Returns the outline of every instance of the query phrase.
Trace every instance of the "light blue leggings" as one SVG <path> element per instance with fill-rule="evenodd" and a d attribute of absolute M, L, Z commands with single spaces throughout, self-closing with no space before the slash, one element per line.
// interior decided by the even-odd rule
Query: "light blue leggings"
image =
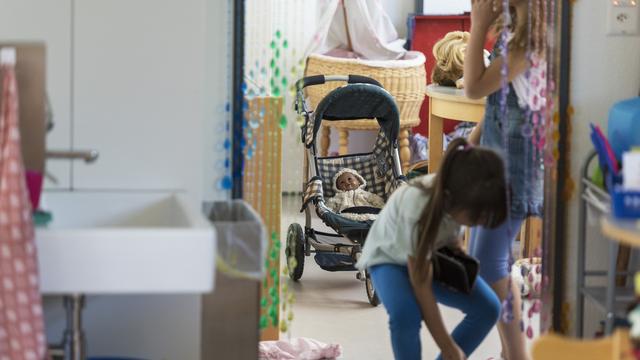
<path fill-rule="evenodd" d="M 480 263 L 479 272 L 480 275 L 487 283 L 492 284 L 508 276 L 508 270 L 509 254 L 513 242 L 520 229 L 521 225 L 524 220 L 521 218 L 511 218 L 495 229 L 490 229 L 479 226 L 472 228 L 470 237 L 469 250 L 469 254 L 478 259 Z"/>
<path fill-rule="evenodd" d="M 407 267 L 393 264 L 384 264 L 371 267 L 370 272 L 375 290 L 388 313 L 393 352 L 396 360 L 421 360 L 421 351 L 420 332 L 422 320 L 421 311 L 413 292 L 410 282 Z M 465 353 L 467 357 L 472 353 L 483 340 L 498 320 L 501 308 L 500 302 L 493 291 L 484 280 L 478 277 L 471 294 L 467 295 L 453 291 L 435 282 L 433 284 L 433 290 L 438 303 L 461 310 L 466 316 L 452 333 L 452 338 Z"/>

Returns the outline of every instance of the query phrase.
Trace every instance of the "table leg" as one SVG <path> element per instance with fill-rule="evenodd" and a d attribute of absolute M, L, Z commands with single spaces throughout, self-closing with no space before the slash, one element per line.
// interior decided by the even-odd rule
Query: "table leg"
<path fill-rule="evenodd" d="M 520 233 L 521 251 L 521 257 L 526 258 L 539 256 L 539 254 L 541 243 L 542 221 L 541 219 L 533 217 L 528 217 L 522 225 Z"/>
<path fill-rule="evenodd" d="M 629 270 L 629 262 L 631 253 L 631 249 L 629 246 L 621 245 L 619 248 L 618 254 L 616 262 L 616 268 L 618 272 L 624 272 Z M 616 286 L 621 287 L 625 287 L 627 282 L 627 275 L 621 275 L 616 277 Z"/>
<path fill-rule="evenodd" d="M 401 129 L 399 135 L 398 139 L 399 147 L 399 156 L 400 156 L 403 173 L 405 173 L 410 164 L 411 153 L 410 148 L 409 133 L 409 129 Z"/>
<path fill-rule="evenodd" d="M 615 295 L 616 285 L 615 281 L 616 273 L 616 261 L 618 254 L 618 243 L 612 240 L 609 240 L 609 267 L 607 275 L 607 280 L 605 304 L 606 309 L 605 330 L 605 336 L 612 334 L 615 317 Z"/>
<path fill-rule="evenodd" d="M 348 154 L 348 134 L 349 134 L 348 130 L 343 129 L 339 129 L 339 154 L 342 155 Z"/>
<path fill-rule="evenodd" d="M 443 147 L 443 118 L 440 117 L 431 113 L 431 109 L 433 109 L 431 97 L 429 100 L 429 107 L 430 111 L 429 116 L 429 131 L 429 147 L 428 151 L 429 159 L 428 171 L 431 173 L 436 172 L 439 168 L 442 157 Z"/>
<path fill-rule="evenodd" d="M 321 129 L 320 150 L 320 156 L 325 157 L 328 155 L 328 151 L 330 144 L 330 128 L 327 126 L 322 126 Z"/>

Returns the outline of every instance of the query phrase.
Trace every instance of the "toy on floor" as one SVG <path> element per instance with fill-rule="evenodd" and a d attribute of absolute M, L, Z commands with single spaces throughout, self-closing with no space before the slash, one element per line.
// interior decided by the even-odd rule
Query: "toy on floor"
<path fill-rule="evenodd" d="M 436 65 L 433 69 L 432 75 L 432 82 L 442 86 L 454 86 L 458 88 L 463 88 L 463 73 L 465 52 L 470 35 L 470 32 L 458 31 L 454 31 L 448 33 L 433 46 L 433 54 Z M 485 65 L 489 64 L 489 52 L 485 50 Z"/>
<path fill-rule="evenodd" d="M 374 220 L 380 208 L 384 207 L 384 201 L 380 196 L 364 190 L 367 184 L 365 180 L 356 170 L 345 168 L 336 173 L 333 179 L 333 184 L 336 195 L 327 201 L 327 206 L 337 213 L 349 219 L 359 221 Z"/>
<path fill-rule="evenodd" d="M 342 347 L 338 344 L 326 344 L 316 340 L 308 338 L 301 337 L 292 339 L 287 341 L 283 340 L 277 341 L 261 341 L 259 345 L 259 360 L 287 360 L 291 359 L 302 360 L 310 360 L 333 359 L 340 357 L 342 353 Z"/>
<path fill-rule="evenodd" d="M 518 285 L 521 290 L 521 294 L 523 298 L 539 298 L 540 294 L 540 286 L 542 278 L 541 273 L 541 258 L 524 258 L 518 260 L 513 264 L 511 276 L 513 281 Z"/>

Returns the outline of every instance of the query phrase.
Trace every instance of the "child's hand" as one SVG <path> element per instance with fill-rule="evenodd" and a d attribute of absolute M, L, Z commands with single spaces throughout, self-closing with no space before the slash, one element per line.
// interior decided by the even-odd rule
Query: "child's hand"
<path fill-rule="evenodd" d="M 501 13 L 502 7 L 502 0 L 471 0 L 472 5 L 471 14 L 471 23 L 473 27 L 477 27 L 482 30 L 485 31 L 492 25 Z"/>
<path fill-rule="evenodd" d="M 442 358 L 445 360 L 466 360 L 466 356 L 460 347 L 456 344 L 454 342 L 452 347 L 448 349 L 442 349 Z"/>

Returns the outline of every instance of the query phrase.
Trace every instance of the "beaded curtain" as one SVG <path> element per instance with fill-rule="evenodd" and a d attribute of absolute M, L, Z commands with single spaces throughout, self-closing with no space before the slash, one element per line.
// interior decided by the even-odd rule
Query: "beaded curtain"
<path fill-rule="evenodd" d="M 530 158 L 532 162 L 542 158 L 545 170 L 552 170 L 559 156 L 555 142 L 559 135 L 558 128 L 559 119 L 555 105 L 556 91 L 556 71 L 555 64 L 557 51 L 554 30 L 557 26 L 556 11 L 556 0 L 528 0 L 526 57 L 530 65 L 525 73 L 528 85 L 526 97 L 531 100 L 525 109 L 525 122 L 521 129 L 523 137 L 532 141 Z M 522 301 L 522 316 L 520 327 L 529 339 L 534 337 L 533 318 L 535 313 L 541 313 L 541 329 L 548 328 L 549 314 L 542 311 L 542 302 L 551 302 L 552 293 L 542 290 L 550 284 L 548 271 L 543 272 L 547 267 L 539 260 L 549 258 L 549 245 L 548 241 L 552 227 L 547 225 L 544 229 L 542 246 L 529 254 L 530 268 L 521 267 L 523 279 L 532 283 L 526 301 Z M 507 96 L 511 90 L 507 76 L 509 62 L 505 61 L 501 67 L 500 115 L 503 126 L 503 143 L 506 149 L 509 145 L 508 127 L 504 122 L 508 121 Z M 499 51 L 504 59 L 508 59 L 510 34 L 509 26 L 512 22 L 511 13 L 509 9 L 509 0 L 501 0 L 503 11 L 502 17 L 505 25 L 500 34 Z M 503 303 L 503 315 L 501 321 L 508 322 L 513 321 L 513 295 L 511 292 Z M 545 224 L 552 224 L 553 214 L 549 211 L 545 211 Z M 534 178 L 541 175 L 536 170 L 524 175 Z M 509 256 L 509 274 L 514 261 L 513 256 Z M 518 229 L 509 229 L 512 235 Z M 507 168 L 510 159 L 507 152 Z M 536 274 L 542 274 L 538 282 Z M 538 94 L 545 99 L 538 98 Z M 539 71 L 533 70 L 540 67 Z"/>
<path fill-rule="evenodd" d="M 267 151 L 283 151 L 282 186 L 284 191 L 300 191 L 303 174 L 303 148 L 300 138 L 300 123 L 296 119 L 293 104 L 295 97 L 295 83 L 303 74 L 304 66 L 303 55 L 315 26 L 315 10 L 318 2 L 314 0 L 246 0 L 245 11 L 245 48 L 243 89 L 243 125 L 244 131 L 243 156 L 248 160 Z M 290 324 L 293 319 L 292 307 L 294 296 L 286 282 L 280 288 L 280 271 L 278 267 L 282 246 L 279 231 L 270 231 L 267 257 L 265 261 L 266 277 L 263 282 L 264 294 L 260 302 L 261 308 L 260 328 L 279 327 L 280 331 L 290 333 Z M 264 121 L 271 109 L 265 107 L 269 102 L 257 102 L 262 105 L 254 109 L 248 104 L 258 98 L 280 98 L 283 104 L 283 112 L 278 121 L 282 133 L 283 149 L 260 148 L 257 138 L 266 128 Z M 245 184 L 259 184 L 264 176 L 251 168 L 245 168 L 243 175 Z M 247 193 L 246 196 L 256 200 L 256 208 L 269 207 L 265 194 Z M 266 212 L 264 221 L 269 224 L 276 214 L 271 211 Z M 251 191 L 260 187 L 247 186 L 245 191 Z"/>

